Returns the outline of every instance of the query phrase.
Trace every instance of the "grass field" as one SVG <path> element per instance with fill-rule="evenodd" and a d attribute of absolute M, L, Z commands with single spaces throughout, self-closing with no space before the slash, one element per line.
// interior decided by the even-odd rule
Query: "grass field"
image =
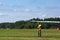
<path fill-rule="evenodd" d="M 60 30 L 52 29 L 43 29 L 42 32 L 42 37 L 38 37 L 37 34 L 37 30 L 35 29 L 7 29 L 9 30 L 5 29 L 0 29 L 0 40 L 60 40 Z"/>

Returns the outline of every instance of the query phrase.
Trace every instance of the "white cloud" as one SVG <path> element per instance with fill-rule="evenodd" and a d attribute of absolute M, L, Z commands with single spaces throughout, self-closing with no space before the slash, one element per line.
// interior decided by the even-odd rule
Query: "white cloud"
<path fill-rule="evenodd" d="M 32 9 L 28 9 L 27 8 L 23 9 L 13 9 L 13 12 L 22 12 L 23 13 L 32 12 Z"/>
<path fill-rule="evenodd" d="M 48 15 L 44 14 L 42 16 L 43 18 L 47 16 Z"/>
<path fill-rule="evenodd" d="M 30 9 L 25 9 L 24 11 L 28 12 L 32 10 Z"/>
<path fill-rule="evenodd" d="M 48 12 L 44 12 L 44 11 L 40 13 L 40 17 L 42 18 L 46 18 L 48 16 Z"/>
<path fill-rule="evenodd" d="M 1 5 L 4 3 L 0 2 L 0 6 Z"/>
<path fill-rule="evenodd" d="M 16 10 L 18 9 L 13 9 L 14 12 L 18 11 Z"/>
<path fill-rule="evenodd" d="M 6 5 L 4 3 L 0 2 L 0 6 Z"/>
<path fill-rule="evenodd" d="M 6 16 L 8 15 L 4 13 L 0 13 L 0 16 Z"/>
<path fill-rule="evenodd" d="M 59 15 L 58 17 L 60 17 Z"/>
<path fill-rule="evenodd" d="M 0 13 L 0 16 L 4 14 Z"/>

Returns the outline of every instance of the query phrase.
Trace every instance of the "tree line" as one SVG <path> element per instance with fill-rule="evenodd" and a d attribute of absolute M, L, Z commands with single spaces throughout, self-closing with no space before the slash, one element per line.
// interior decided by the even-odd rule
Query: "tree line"
<path fill-rule="evenodd" d="M 9 29 L 7 28 L 12 29 L 36 29 L 38 25 L 38 23 L 34 22 L 30 22 L 34 20 L 35 21 L 60 21 L 60 18 L 47 18 L 43 19 L 37 18 L 32 18 L 32 19 L 24 21 L 24 20 L 17 21 L 13 23 L 5 22 L 7 23 L 0 23 L 0 29 Z M 42 25 L 42 29 L 47 29 L 56 28 L 60 27 L 60 24 L 56 23 L 41 23 Z"/>

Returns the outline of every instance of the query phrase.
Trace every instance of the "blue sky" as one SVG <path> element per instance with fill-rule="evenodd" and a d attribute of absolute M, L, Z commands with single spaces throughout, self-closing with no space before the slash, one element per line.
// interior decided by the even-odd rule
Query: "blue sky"
<path fill-rule="evenodd" d="M 40 18 L 44 18 L 55 17 L 60 17 L 60 0 L 0 0 L 0 23 L 3 22 L 13 22 L 21 20 L 26 20 L 34 18 L 38 18 L 36 17 Z"/>

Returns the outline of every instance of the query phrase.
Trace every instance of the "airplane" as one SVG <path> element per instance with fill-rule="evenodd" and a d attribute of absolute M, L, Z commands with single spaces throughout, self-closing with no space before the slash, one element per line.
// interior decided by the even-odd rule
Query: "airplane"
<path fill-rule="evenodd" d="M 30 22 L 35 22 L 46 23 L 60 23 L 60 21 L 32 21 Z"/>
<path fill-rule="evenodd" d="M 33 22 L 40 23 L 58 23 L 59 25 L 60 21 L 33 21 L 35 20 L 31 21 L 31 22 L 35 23 Z M 60 30 L 60 26 L 58 29 Z"/>

